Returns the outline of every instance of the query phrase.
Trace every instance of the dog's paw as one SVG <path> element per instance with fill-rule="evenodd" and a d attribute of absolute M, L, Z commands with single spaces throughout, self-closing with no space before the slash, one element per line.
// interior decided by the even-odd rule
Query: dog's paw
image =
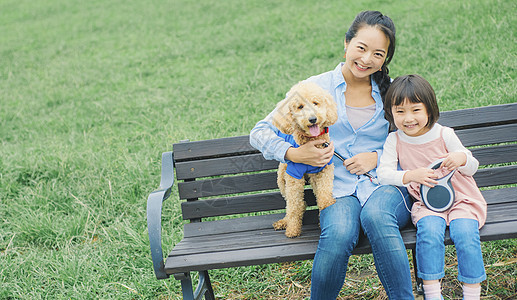
<path fill-rule="evenodd" d="M 321 201 L 318 206 L 320 211 L 321 211 L 326 208 L 334 204 L 337 201 L 333 198 L 327 201 Z"/>
<path fill-rule="evenodd" d="M 300 236 L 301 234 L 301 228 L 298 228 L 288 227 L 285 233 L 286 237 L 290 238 L 294 238 Z"/>
<path fill-rule="evenodd" d="M 286 220 L 282 219 L 278 221 L 274 223 L 273 222 L 273 226 L 275 230 L 282 230 L 287 228 L 287 224 Z"/>

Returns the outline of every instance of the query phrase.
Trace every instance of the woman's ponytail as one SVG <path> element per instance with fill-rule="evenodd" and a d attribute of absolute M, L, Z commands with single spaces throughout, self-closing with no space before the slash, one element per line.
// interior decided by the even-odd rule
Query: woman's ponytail
<path fill-rule="evenodd" d="M 391 83 L 391 79 L 389 75 L 389 70 L 386 64 L 384 64 L 381 69 L 382 70 L 378 71 L 372 75 L 374 80 L 377 84 L 378 85 L 383 102 L 384 102 L 384 98 L 387 91 Z"/>

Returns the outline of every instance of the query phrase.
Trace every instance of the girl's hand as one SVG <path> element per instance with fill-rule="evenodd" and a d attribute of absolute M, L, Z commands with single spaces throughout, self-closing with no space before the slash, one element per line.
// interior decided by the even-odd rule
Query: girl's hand
<path fill-rule="evenodd" d="M 403 184 L 407 184 L 411 182 L 414 182 L 422 184 L 431 188 L 438 183 L 435 179 L 439 177 L 435 174 L 433 169 L 427 168 L 420 168 L 412 170 L 406 172 L 403 177 Z"/>
<path fill-rule="evenodd" d="M 441 158 L 445 158 L 441 165 L 441 167 L 451 171 L 465 165 L 467 161 L 467 156 L 465 153 L 461 152 L 452 152 L 447 154 L 440 157 Z"/>
<path fill-rule="evenodd" d="M 365 153 L 360 153 L 344 161 L 344 165 L 351 174 L 360 175 L 364 174 L 375 168 L 377 166 L 377 162 L 378 156 L 377 152 L 363 152 Z"/>
<path fill-rule="evenodd" d="M 317 148 L 316 146 L 322 145 L 326 140 L 314 140 L 316 141 L 311 141 L 297 148 L 292 147 L 288 149 L 285 155 L 285 159 L 297 163 L 302 163 L 313 166 L 318 167 L 322 167 L 329 163 L 332 158 L 334 151 L 334 147 L 333 142 L 330 142 L 329 146 L 325 148 Z"/>

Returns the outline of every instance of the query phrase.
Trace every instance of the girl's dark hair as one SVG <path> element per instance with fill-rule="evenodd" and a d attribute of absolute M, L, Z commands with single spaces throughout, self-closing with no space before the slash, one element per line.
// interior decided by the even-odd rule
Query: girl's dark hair
<path fill-rule="evenodd" d="M 398 77 L 392 82 L 385 96 L 384 104 L 385 118 L 394 126 L 394 121 L 391 107 L 403 104 L 406 100 L 412 103 L 423 103 L 426 108 L 428 116 L 428 122 L 426 125 L 429 129 L 439 120 L 439 110 L 435 94 L 433 89 L 429 82 L 419 75 L 407 75 Z"/>
<path fill-rule="evenodd" d="M 358 31 L 364 26 L 367 25 L 377 27 L 385 34 L 389 41 L 389 46 L 385 61 L 380 71 L 375 72 L 372 76 L 379 87 L 381 96 L 383 99 L 386 92 L 390 85 L 391 80 L 389 76 L 389 71 L 388 66 L 395 52 L 396 41 L 395 36 L 396 30 L 393 21 L 387 16 L 378 11 L 363 11 L 357 15 L 346 34 L 345 40 L 348 43 L 356 36 Z"/>

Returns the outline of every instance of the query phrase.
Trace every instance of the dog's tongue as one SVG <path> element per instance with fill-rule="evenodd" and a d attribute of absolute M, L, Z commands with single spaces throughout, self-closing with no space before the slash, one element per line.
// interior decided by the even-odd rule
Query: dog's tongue
<path fill-rule="evenodd" d="M 314 126 L 310 126 L 309 129 L 311 136 L 314 136 L 312 137 L 318 136 L 321 132 L 318 125 L 312 125 Z"/>

